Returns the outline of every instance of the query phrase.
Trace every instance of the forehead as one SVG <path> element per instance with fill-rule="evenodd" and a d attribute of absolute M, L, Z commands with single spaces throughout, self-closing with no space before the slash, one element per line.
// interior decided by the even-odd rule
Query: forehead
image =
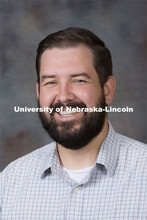
<path fill-rule="evenodd" d="M 75 47 L 63 48 L 56 48 L 48 49 L 44 51 L 41 57 L 41 63 L 40 61 L 41 66 L 40 70 L 42 71 L 45 68 L 58 67 L 62 67 L 64 64 L 67 67 L 71 65 L 74 66 L 74 65 L 80 67 L 90 68 L 92 67 L 93 69 L 93 55 L 90 49 L 87 47 L 83 45 L 79 45 Z"/>

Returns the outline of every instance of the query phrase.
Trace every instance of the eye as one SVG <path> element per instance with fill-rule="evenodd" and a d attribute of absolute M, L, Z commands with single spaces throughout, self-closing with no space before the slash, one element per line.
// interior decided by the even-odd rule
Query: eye
<path fill-rule="evenodd" d="M 50 81 L 49 83 L 48 81 L 48 84 L 52 84 L 51 85 L 56 83 L 54 81 Z"/>
<path fill-rule="evenodd" d="M 87 82 L 84 80 L 77 80 L 77 82 L 81 83 L 82 82 Z"/>
<path fill-rule="evenodd" d="M 56 81 L 50 81 L 46 83 L 44 84 L 46 85 L 52 85 L 56 84 Z"/>
<path fill-rule="evenodd" d="M 81 79 L 78 79 L 74 80 L 74 83 L 86 83 L 86 81 Z"/>

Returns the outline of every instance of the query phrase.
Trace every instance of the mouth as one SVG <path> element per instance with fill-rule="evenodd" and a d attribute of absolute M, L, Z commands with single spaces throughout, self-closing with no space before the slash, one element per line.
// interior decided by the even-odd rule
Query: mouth
<path fill-rule="evenodd" d="M 77 112 L 63 111 L 62 111 L 58 113 L 62 116 L 68 117 L 73 115 L 77 113 Z"/>
<path fill-rule="evenodd" d="M 75 112 L 71 111 L 70 111 L 62 110 L 64 111 L 56 112 L 55 115 L 56 120 L 62 121 L 66 121 L 77 120 L 81 119 L 82 115 L 82 113 L 81 112 L 73 111 Z"/>

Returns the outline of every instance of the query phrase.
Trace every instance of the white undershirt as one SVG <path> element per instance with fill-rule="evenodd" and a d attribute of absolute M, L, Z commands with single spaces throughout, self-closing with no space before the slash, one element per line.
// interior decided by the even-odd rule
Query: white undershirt
<path fill-rule="evenodd" d="M 73 179 L 75 182 L 80 183 L 85 177 L 89 175 L 92 169 L 95 165 L 95 164 L 92 166 L 81 169 L 75 170 L 70 170 L 64 167 L 63 168 L 67 173 L 71 179 Z"/>

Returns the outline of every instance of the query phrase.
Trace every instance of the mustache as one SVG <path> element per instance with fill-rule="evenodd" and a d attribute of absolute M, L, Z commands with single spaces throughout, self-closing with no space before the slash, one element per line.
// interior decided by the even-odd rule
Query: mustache
<path fill-rule="evenodd" d="M 68 101 L 70 102 L 62 103 L 64 102 L 60 102 L 53 104 L 52 103 L 50 107 L 53 108 L 53 112 L 57 111 L 56 110 L 56 108 L 61 108 L 61 106 L 64 110 L 66 107 L 76 108 L 77 107 L 82 108 L 86 108 L 87 106 L 82 102 Z"/>

